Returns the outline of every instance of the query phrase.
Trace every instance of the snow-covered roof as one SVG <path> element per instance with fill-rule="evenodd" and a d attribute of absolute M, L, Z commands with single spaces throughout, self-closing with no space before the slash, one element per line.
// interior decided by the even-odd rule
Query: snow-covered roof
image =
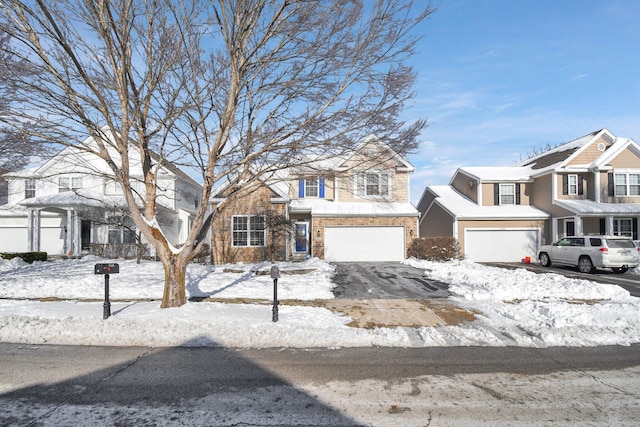
<path fill-rule="evenodd" d="M 511 205 L 489 206 L 480 206 L 475 203 L 458 192 L 452 186 L 433 186 L 428 188 L 437 196 L 435 202 L 442 206 L 446 210 L 458 219 L 545 219 L 551 216 L 547 213 L 530 205 Z"/>
<path fill-rule="evenodd" d="M 527 181 L 531 180 L 531 169 L 528 167 L 463 167 L 458 169 L 465 174 L 485 182 L 498 181 Z"/>
<path fill-rule="evenodd" d="M 81 206 L 102 207 L 106 206 L 125 207 L 126 203 L 122 196 L 106 196 L 99 192 L 86 189 L 80 189 L 76 191 L 69 191 L 30 198 L 20 202 L 20 205 L 28 207 L 76 207 Z"/>
<path fill-rule="evenodd" d="M 600 203 L 590 200 L 556 200 L 555 203 L 568 210 L 577 214 L 585 215 L 594 214 L 592 215 L 613 214 L 631 214 L 636 215 L 640 214 L 640 204 L 636 203 Z"/>
<path fill-rule="evenodd" d="M 335 202 L 322 199 L 300 199 L 298 200 L 292 200 L 290 206 L 291 212 L 310 212 L 315 217 L 320 217 L 324 216 L 329 217 L 347 217 L 388 216 L 413 216 L 418 217 L 419 213 L 415 207 L 410 203 L 388 202 Z"/>

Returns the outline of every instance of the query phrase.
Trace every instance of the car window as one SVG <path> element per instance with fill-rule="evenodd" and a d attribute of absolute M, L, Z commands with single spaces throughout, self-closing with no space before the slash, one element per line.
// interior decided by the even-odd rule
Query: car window
<path fill-rule="evenodd" d="M 559 245 L 557 246 L 570 246 L 571 244 L 570 240 L 567 238 L 562 238 L 564 239 L 560 239 L 557 244 Z"/>
<path fill-rule="evenodd" d="M 624 239 L 608 239 L 607 242 L 608 247 L 613 248 L 635 248 L 633 241 Z"/>
<path fill-rule="evenodd" d="M 602 239 L 600 238 L 590 238 L 590 245 L 593 247 L 598 247 L 602 246 Z"/>
<path fill-rule="evenodd" d="M 584 246 L 584 238 L 571 238 L 570 241 L 571 246 Z"/>

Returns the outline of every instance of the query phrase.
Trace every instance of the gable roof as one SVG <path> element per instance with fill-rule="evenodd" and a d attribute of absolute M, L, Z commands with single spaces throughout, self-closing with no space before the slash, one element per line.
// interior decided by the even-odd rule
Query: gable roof
<path fill-rule="evenodd" d="M 452 183 L 458 173 L 462 173 L 470 177 L 483 182 L 498 182 L 505 181 L 512 182 L 516 181 L 525 182 L 531 181 L 530 169 L 526 167 L 520 167 L 517 166 L 513 167 L 461 167 L 455 172 L 450 183 Z"/>
<path fill-rule="evenodd" d="M 375 134 L 371 134 L 362 141 L 352 150 L 351 154 L 340 159 L 336 164 L 335 169 L 343 168 L 345 164 L 360 152 L 365 149 L 368 145 L 372 144 L 377 145 L 383 149 L 381 150 L 388 151 L 391 155 L 391 159 L 396 161 L 401 165 L 403 170 L 410 172 L 414 172 L 414 167 L 407 160 L 379 138 Z"/>
<path fill-rule="evenodd" d="M 33 168 L 15 172 L 4 175 L 17 178 L 25 178 L 46 176 L 48 170 L 56 166 L 67 157 L 73 157 L 73 164 L 77 166 L 82 165 L 87 169 L 74 172 L 84 172 L 93 171 L 98 174 L 107 174 L 111 176 L 112 172 L 105 161 L 96 155 L 79 147 L 90 147 L 95 146 L 96 142 L 93 136 L 89 136 L 76 146 L 67 146 L 39 166 Z M 157 162 L 164 171 L 194 186 L 201 188 L 201 185 L 173 163 L 154 152 L 150 152 L 152 159 Z M 111 133 L 106 125 L 102 130 L 107 138 L 111 138 Z M 131 150 L 138 154 L 138 148 L 132 145 Z M 139 163 L 139 156 L 134 159 Z M 132 162 L 132 166 L 134 166 L 137 162 Z"/>

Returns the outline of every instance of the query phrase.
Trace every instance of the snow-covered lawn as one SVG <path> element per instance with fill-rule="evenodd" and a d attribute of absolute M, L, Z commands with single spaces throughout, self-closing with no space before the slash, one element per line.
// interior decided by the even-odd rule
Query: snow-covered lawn
<path fill-rule="evenodd" d="M 364 329 L 347 326 L 351 319 L 322 307 L 289 305 L 280 305 L 278 322 L 272 322 L 273 282 L 268 275 L 254 273 L 268 271 L 271 264 L 210 266 L 193 264 L 188 268 L 187 287 L 188 297 L 215 297 L 219 302 L 191 302 L 180 308 L 159 309 L 163 286 L 163 271 L 160 263 L 148 261 L 137 264 L 133 261 L 117 260 L 121 272 L 110 276 L 111 318 L 103 320 L 104 277 L 93 273 L 93 266 L 99 262 L 114 262 L 91 257 L 81 259 L 29 265 L 18 259 L 8 261 L 0 260 L 0 341 L 7 342 L 95 345 L 273 347 L 421 346 L 513 345 L 539 347 L 565 345 L 571 346 L 624 345 L 640 342 L 640 299 L 631 297 L 627 291 L 616 286 L 569 278 L 554 274 L 534 274 L 523 269 L 507 270 L 466 262 L 439 263 L 411 260 L 406 262 L 424 270 L 427 277 L 450 283 L 451 303 L 479 313 L 475 321 L 453 326 L 410 328 L 403 327 Z M 302 263 L 279 263 L 279 267 L 284 273 L 278 283 L 279 300 L 312 300 L 333 298 L 330 277 L 334 269 L 322 260 L 312 259 Z M 262 304 L 240 303 L 248 299 L 263 300 Z"/>

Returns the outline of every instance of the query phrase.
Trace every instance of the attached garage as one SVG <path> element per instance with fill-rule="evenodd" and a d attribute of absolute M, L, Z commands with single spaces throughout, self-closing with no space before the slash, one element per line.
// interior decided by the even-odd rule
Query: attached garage
<path fill-rule="evenodd" d="M 464 252 L 465 258 L 478 262 L 518 262 L 529 255 L 533 260 L 540 245 L 541 233 L 541 228 L 485 229 L 474 229 L 466 228 L 464 234 Z"/>
<path fill-rule="evenodd" d="M 328 261 L 340 261 L 344 262 L 359 261 L 401 261 L 405 259 L 405 228 L 401 226 L 337 226 L 333 227 L 327 226 L 324 230 L 324 259 Z"/>
<path fill-rule="evenodd" d="M 0 227 L 0 236 L 3 236 L 0 240 L 0 252 L 28 252 L 28 229 L 25 227 Z"/>

